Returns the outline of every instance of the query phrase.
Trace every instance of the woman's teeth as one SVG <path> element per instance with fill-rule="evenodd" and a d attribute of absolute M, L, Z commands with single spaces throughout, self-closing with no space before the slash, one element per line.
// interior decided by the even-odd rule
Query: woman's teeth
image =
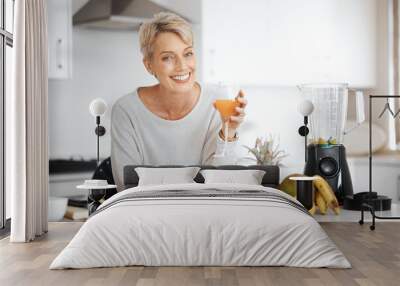
<path fill-rule="evenodd" d="M 189 73 L 185 75 L 173 76 L 172 78 L 175 80 L 184 81 L 188 79 L 190 75 Z"/>

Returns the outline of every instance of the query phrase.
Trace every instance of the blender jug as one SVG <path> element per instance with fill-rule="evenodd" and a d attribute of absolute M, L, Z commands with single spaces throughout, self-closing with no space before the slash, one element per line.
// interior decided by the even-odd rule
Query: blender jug
<path fill-rule="evenodd" d="M 314 110 L 310 117 L 310 135 L 307 148 L 307 161 L 305 167 L 304 173 L 309 176 L 320 175 L 328 182 L 341 205 L 347 196 L 353 197 L 353 188 L 350 174 L 346 158 L 345 148 L 342 143 L 344 135 L 348 133 L 361 124 L 365 119 L 363 94 L 360 90 L 356 92 L 357 125 L 353 127 L 349 130 L 345 130 L 348 102 L 348 85 L 344 83 L 336 83 L 332 84 L 306 84 L 299 86 L 304 99 L 310 100 L 314 106 Z"/>
<path fill-rule="evenodd" d="M 347 114 L 348 102 L 348 85 L 344 83 L 340 83 L 336 84 L 305 84 L 300 86 L 300 89 L 304 98 L 310 100 L 314 106 L 314 110 L 310 117 L 310 140 L 308 143 L 319 145 L 329 145 L 342 144 L 344 135 L 348 133 L 362 123 L 365 119 L 363 93 L 360 91 L 356 91 L 357 126 L 354 127 L 349 130 L 345 130 L 345 126 Z"/>

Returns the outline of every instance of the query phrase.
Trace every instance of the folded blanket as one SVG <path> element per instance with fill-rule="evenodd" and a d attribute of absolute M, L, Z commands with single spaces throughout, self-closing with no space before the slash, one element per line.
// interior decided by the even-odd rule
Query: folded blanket
<path fill-rule="evenodd" d="M 120 203 L 130 201 L 140 201 L 156 199 L 176 199 L 174 200 L 200 199 L 209 200 L 210 198 L 217 199 L 234 199 L 241 200 L 245 199 L 247 200 L 255 199 L 258 201 L 262 200 L 272 202 L 287 204 L 303 212 L 308 215 L 310 215 L 307 209 L 305 209 L 303 205 L 297 201 L 292 200 L 280 193 L 272 192 L 264 190 L 256 190 L 248 189 L 228 191 L 215 188 L 206 188 L 208 189 L 196 190 L 170 190 L 158 191 L 132 192 L 128 193 L 113 200 L 108 202 L 91 215 L 91 217 L 103 211 Z"/>

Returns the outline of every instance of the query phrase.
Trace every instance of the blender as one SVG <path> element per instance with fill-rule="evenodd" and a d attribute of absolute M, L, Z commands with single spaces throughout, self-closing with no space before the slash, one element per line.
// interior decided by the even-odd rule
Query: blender
<path fill-rule="evenodd" d="M 342 144 L 344 135 L 360 125 L 365 119 L 363 93 L 360 91 L 356 91 L 356 96 L 357 124 L 349 130 L 345 130 L 348 102 L 348 85 L 343 83 L 327 84 L 305 84 L 298 86 L 304 99 L 311 101 L 314 106 L 314 110 L 310 116 L 310 135 L 307 144 L 307 153 L 304 174 L 308 176 L 320 175 L 328 182 L 335 194 L 340 204 L 343 204 L 344 198 L 353 195 L 353 187 L 350 173 L 346 158 L 346 153 L 345 146 Z"/>

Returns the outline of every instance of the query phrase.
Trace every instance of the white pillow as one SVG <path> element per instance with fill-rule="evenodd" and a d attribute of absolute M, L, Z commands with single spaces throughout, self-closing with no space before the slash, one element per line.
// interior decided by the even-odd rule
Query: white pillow
<path fill-rule="evenodd" d="M 165 168 L 158 168 L 138 167 L 134 169 L 137 173 L 139 178 L 138 186 L 153 185 L 176 184 L 187 183 L 195 183 L 193 179 L 195 178 L 200 169 L 199 167 L 187 167 Z"/>
<path fill-rule="evenodd" d="M 242 184 L 261 185 L 262 179 L 266 172 L 262 170 L 227 170 L 209 169 L 201 170 L 200 172 L 204 178 L 206 183 L 235 183 Z"/>

